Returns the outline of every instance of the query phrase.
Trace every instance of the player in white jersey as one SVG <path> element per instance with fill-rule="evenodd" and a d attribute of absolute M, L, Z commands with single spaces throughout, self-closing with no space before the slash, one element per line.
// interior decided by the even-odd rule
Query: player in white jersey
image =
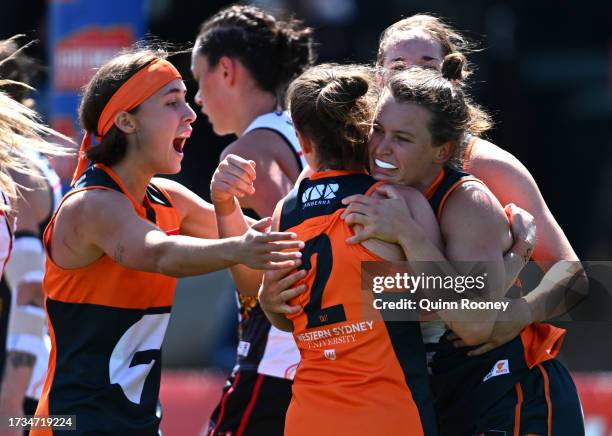
<path fill-rule="evenodd" d="M 219 11 L 204 22 L 197 37 L 192 57 L 192 72 L 199 85 L 196 101 L 218 135 L 234 134 L 239 138 L 228 146 L 221 155 L 222 166 L 230 153 L 256 163 L 258 176 L 250 193 L 240 197 L 240 205 L 252 217 L 270 216 L 277 202 L 289 192 L 304 165 L 295 133 L 283 105 L 287 84 L 312 63 L 312 31 L 294 20 L 282 21 L 255 7 L 235 5 Z M 299 361 L 299 354 L 291 335 L 272 328 L 257 303 L 257 288 L 247 281 L 236 280 L 240 310 L 239 341 L 236 367 L 227 382 L 222 398 L 209 423 L 208 434 L 251 434 L 282 435 L 285 415 L 291 396 L 291 381 Z M 236 207 L 233 195 L 216 199 L 213 195 L 220 235 L 233 235 L 233 229 L 225 224 L 223 218 Z"/>

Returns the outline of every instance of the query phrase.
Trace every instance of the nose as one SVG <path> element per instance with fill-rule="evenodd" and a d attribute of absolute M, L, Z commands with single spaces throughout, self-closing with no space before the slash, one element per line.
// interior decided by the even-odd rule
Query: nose
<path fill-rule="evenodd" d="M 185 104 L 186 108 L 186 113 L 184 118 L 186 123 L 190 124 L 192 123 L 196 120 L 197 116 L 197 115 L 188 103 Z"/>
<path fill-rule="evenodd" d="M 201 107 L 202 105 L 202 101 L 201 92 L 198 90 L 194 98 L 196 105 Z"/>

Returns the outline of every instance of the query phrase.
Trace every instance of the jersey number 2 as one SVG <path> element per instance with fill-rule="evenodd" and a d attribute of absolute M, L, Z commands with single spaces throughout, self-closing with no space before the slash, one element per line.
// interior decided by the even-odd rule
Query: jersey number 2
<path fill-rule="evenodd" d="M 332 270 L 333 264 L 333 259 L 330 240 L 326 234 L 321 234 L 307 241 L 302 251 L 302 265 L 301 269 L 309 270 L 313 267 L 311 262 L 313 254 L 317 253 L 317 266 L 316 273 L 311 290 L 310 300 L 304 308 L 308 321 L 306 328 L 310 328 L 319 327 L 344 321 L 346 321 L 346 317 L 344 309 L 342 305 L 338 305 L 322 308 L 322 300 L 324 291 Z"/>

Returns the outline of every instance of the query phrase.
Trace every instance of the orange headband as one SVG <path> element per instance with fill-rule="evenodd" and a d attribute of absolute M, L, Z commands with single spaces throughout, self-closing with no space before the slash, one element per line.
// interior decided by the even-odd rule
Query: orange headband
<path fill-rule="evenodd" d="M 131 110 L 138 106 L 154 94 L 162 87 L 173 80 L 182 78 L 177 69 L 169 62 L 163 59 L 155 59 L 128 79 L 113 95 L 104 108 L 97 124 L 97 134 L 104 137 L 113 126 L 115 118 L 119 112 Z M 77 167 L 72 180 L 72 186 L 78 180 L 87 169 L 89 161 L 85 153 L 91 148 L 94 134 L 87 131 L 81 143 Z M 100 138 L 96 137 L 98 143 Z"/>

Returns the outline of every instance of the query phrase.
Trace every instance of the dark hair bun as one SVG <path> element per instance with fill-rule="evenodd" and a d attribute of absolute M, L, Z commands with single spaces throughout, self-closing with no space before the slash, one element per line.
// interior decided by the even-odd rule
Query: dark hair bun
<path fill-rule="evenodd" d="M 321 113 L 336 121 L 341 121 L 346 119 L 347 115 L 354 106 L 359 98 L 367 94 L 369 87 L 369 83 L 365 78 L 359 75 L 344 75 L 335 78 L 325 85 L 321 90 L 316 100 L 316 109 Z"/>
<path fill-rule="evenodd" d="M 442 76 L 449 80 L 461 80 L 464 78 L 467 61 L 464 55 L 457 52 L 448 54 L 444 59 L 441 68 Z"/>

